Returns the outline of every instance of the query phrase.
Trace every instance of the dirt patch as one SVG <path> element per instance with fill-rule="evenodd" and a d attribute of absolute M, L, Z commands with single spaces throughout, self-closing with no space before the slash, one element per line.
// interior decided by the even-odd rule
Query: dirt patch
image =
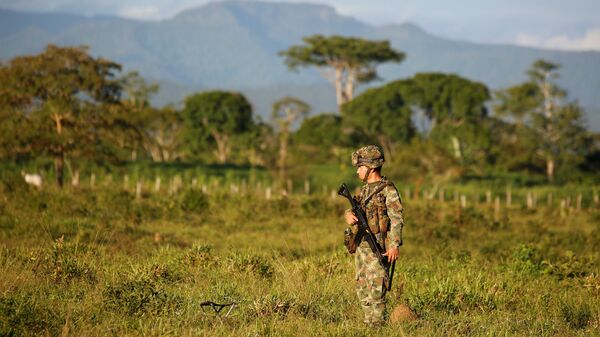
<path fill-rule="evenodd" d="M 414 311 L 411 310 L 411 308 L 404 304 L 403 304 L 396 306 L 393 310 L 390 316 L 390 319 L 391 323 L 398 323 L 414 321 L 418 319 L 418 318 Z"/>

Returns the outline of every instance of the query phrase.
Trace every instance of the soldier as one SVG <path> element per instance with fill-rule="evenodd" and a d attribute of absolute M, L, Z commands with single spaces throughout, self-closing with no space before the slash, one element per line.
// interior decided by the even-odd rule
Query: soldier
<path fill-rule="evenodd" d="M 402 214 L 403 208 L 400 196 L 394 184 L 381 175 L 381 168 L 385 160 L 382 148 L 375 145 L 369 145 L 359 149 L 352 154 L 352 164 L 357 167 L 358 178 L 365 183 L 362 187 L 357 199 L 361 204 L 365 212 L 370 230 L 374 233 L 387 258 L 390 263 L 397 259 L 402 241 L 403 218 Z M 366 241 L 364 239 L 356 248 L 355 256 L 356 276 L 356 291 L 365 315 L 365 323 L 371 326 L 380 326 L 384 324 L 385 296 L 389 277 L 387 268 L 382 265 Z M 351 210 L 347 210 L 344 215 L 345 221 L 352 226 L 355 233 L 357 217 Z"/>

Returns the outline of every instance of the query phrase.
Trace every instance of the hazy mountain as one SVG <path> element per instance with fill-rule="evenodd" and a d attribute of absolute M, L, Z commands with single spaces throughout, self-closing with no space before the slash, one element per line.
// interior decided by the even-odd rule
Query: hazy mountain
<path fill-rule="evenodd" d="M 494 89 L 518 83 L 525 79 L 524 72 L 536 58 L 544 58 L 562 64 L 560 83 L 569 91 L 571 98 L 576 99 L 587 108 L 594 129 L 600 130 L 600 116 L 590 114 L 600 112 L 600 96 L 596 93 L 600 85 L 600 52 L 578 52 L 552 51 L 506 45 L 487 45 L 444 39 L 431 35 L 412 24 L 374 26 L 337 14 L 333 8 L 324 5 L 238 1 L 212 3 L 182 12 L 170 19 L 157 22 L 145 22 L 113 17 L 87 17 L 63 14 L 28 13 L 0 10 L 0 58 L 5 60 L 21 54 L 38 53 L 49 43 L 61 45 L 89 45 L 93 54 L 107 57 L 123 64 L 126 70 L 139 70 L 143 76 L 159 80 L 164 90 L 157 98 L 158 103 L 179 102 L 187 94 L 200 89 L 220 88 L 241 90 L 251 98 L 259 114 L 267 115 L 271 103 L 284 95 L 295 95 L 309 101 L 316 111 L 330 111 L 336 108 L 332 91 L 314 68 L 294 73 L 288 71 L 277 53 L 293 44 L 299 44 L 303 36 L 314 34 L 338 34 L 390 40 L 394 48 L 407 52 L 407 59 L 399 65 L 393 64 L 380 67 L 380 76 L 386 81 L 408 76 L 424 71 L 454 72 L 466 77 L 484 82 Z"/>

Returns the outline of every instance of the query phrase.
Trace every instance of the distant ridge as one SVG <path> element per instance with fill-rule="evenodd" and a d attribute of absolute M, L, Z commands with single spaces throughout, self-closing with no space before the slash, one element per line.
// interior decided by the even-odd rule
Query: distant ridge
<path fill-rule="evenodd" d="M 180 102 L 186 94 L 200 88 L 219 88 L 239 90 L 255 94 L 261 101 L 254 104 L 264 110 L 279 97 L 270 97 L 269 93 L 297 95 L 313 104 L 314 111 L 329 111 L 336 107 L 332 97 L 329 101 L 315 94 L 311 87 L 327 88 L 327 83 L 315 69 L 302 70 L 296 73 L 289 72 L 277 53 L 293 44 L 300 44 L 302 37 L 314 34 L 330 35 L 335 34 L 390 40 L 393 47 L 407 53 L 407 59 L 399 65 L 385 65 L 379 68 L 380 77 L 385 81 L 410 76 L 417 72 L 436 71 L 453 73 L 482 82 L 495 89 L 518 83 L 525 79 L 525 71 L 535 59 L 543 58 L 562 64 L 560 84 L 567 89 L 572 99 L 577 99 L 588 111 L 588 119 L 595 130 L 600 130 L 600 95 L 596 94 L 600 86 L 600 52 L 553 51 L 507 45 L 481 44 L 445 39 L 430 34 L 412 23 L 373 26 L 339 14 L 330 6 L 315 4 L 238 1 L 211 2 L 203 6 L 182 11 L 171 18 L 160 21 L 140 21 L 109 16 L 93 17 L 51 13 L 30 13 L 0 10 L 0 59 L 6 60 L 18 55 L 40 52 L 49 43 L 61 45 L 90 45 L 92 53 L 112 59 L 124 65 L 125 70 L 139 70 L 143 76 L 161 81 L 165 90 L 157 99 L 158 103 Z"/>

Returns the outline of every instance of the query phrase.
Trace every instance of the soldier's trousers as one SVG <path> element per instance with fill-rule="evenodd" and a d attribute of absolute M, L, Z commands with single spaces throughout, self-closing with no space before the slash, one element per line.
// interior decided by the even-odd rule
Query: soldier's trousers
<path fill-rule="evenodd" d="M 365 323 L 370 325 L 375 324 L 381 324 L 384 322 L 386 286 L 384 286 L 388 281 L 388 277 L 387 270 L 381 265 L 376 256 L 371 250 L 367 242 L 363 241 L 357 248 L 355 255 L 356 275 L 356 291 L 365 315 Z"/>

